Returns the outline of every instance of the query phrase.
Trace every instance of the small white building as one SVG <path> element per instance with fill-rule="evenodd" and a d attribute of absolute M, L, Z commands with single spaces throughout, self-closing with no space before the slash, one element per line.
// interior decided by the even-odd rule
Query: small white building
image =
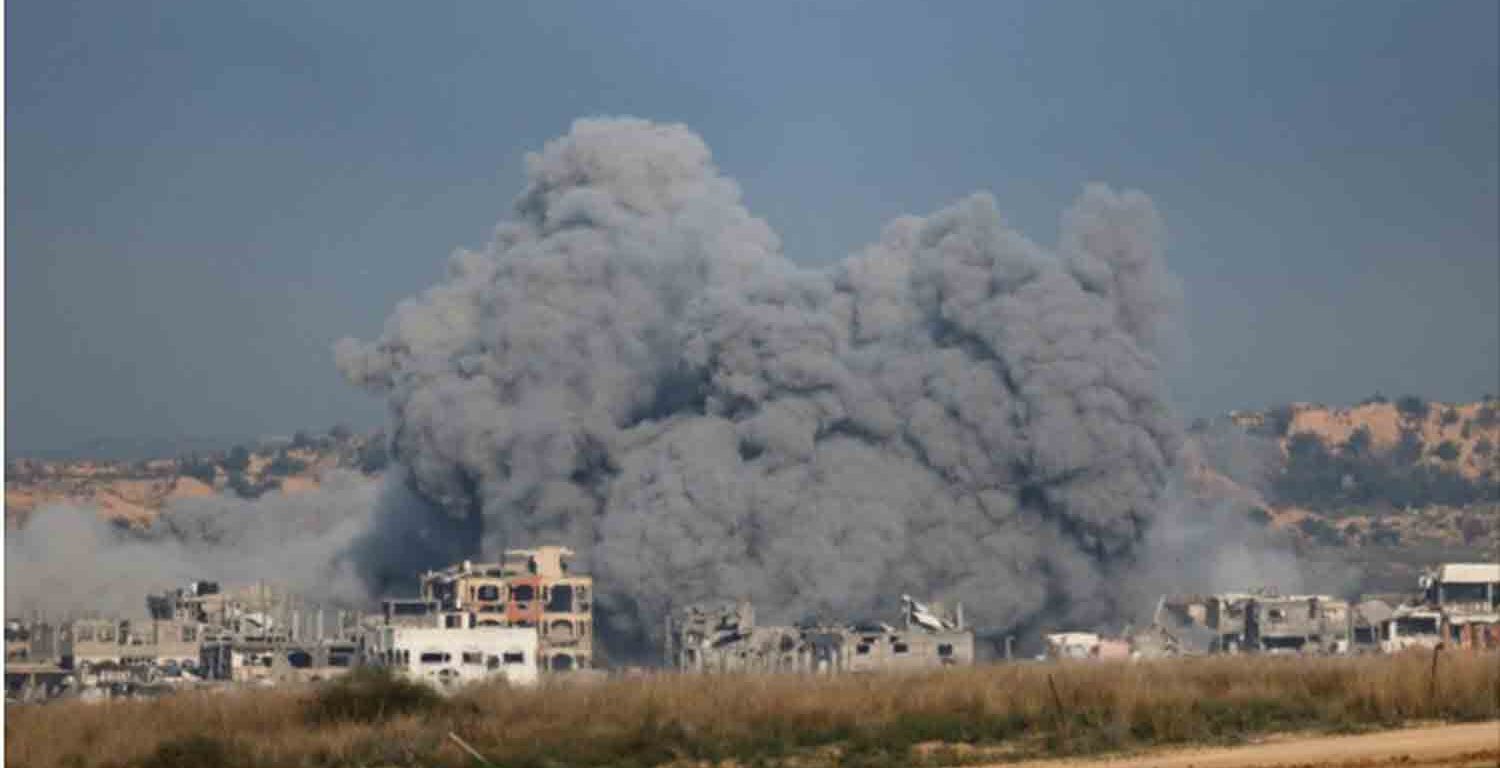
<path fill-rule="evenodd" d="M 487 626 L 460 627 L 456 628 L 399 626 L 386 625 L 378 628 L 367 650 L 369 663 L 386 667 L 442 688 L 453 687 L 494 677 L 502 677 L 512 684 L 529 686 L 538 683 L 538 636 L 535 627 L 522 628 Z"/>

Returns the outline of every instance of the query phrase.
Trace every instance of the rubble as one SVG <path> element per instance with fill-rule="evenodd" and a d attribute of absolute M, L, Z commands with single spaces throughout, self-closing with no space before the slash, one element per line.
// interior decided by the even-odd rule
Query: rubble
<path fill-rule="evenodd" d="M 567 672 L 571 680 L 597 677 L 593 640 L 592 577 L 572 572 L 566 547 L 506 551 L 500 563 L 461 563 L 420 576 L 418 597 L 385 599 L 376 614 L 312 607 L 263 583 L 228 589 L 207 580 L 146 597 L 146 619 L 90 616 L 59 621 L 10 619 L 5 623 L 7 701 L 36 701 L 60 695 L 89 699 L 153 696 L 188 687 L 303 683 L 329 679 L 360 665 L 383 666 L 444 688 L 497 677 L 518 685 L 534 685 L 545 675 Z M 1353 604 L 1328 595 L 1281 595 L 1269 590 L 1162 596 L 1147 628 L 1112 638 L 1095 632 L 1048 632 L 1046 659 L 1112 659 L 1233 653 L 1392 653 L 1414 648 L 1500 649 L 1500 564 L 1449 563 L 1425 572 L 1413 597 L 1373 596 Z M 665 666 L 685 673 L 850 673 L 937 668 L 975 663 L 975 633 L 965 622 L 961 603 L 951 611 L 902 595 L 896 622 L 757 624 L 754 606 L 747 602 L 691 605 L 669 615 L 666 630 Z"/>
<path fill-rule="evenodd" d="M 927 605 L 903 595 L 900 626 L 881 623 L 840 625 L 757 626 L 751 603 L 689 606 L 668 621 L 667 666 L 686 672 L 743 673 L 795 672 L 832 673 L 919 669 L 974 663 L 974 634 L 963 624 L 961 604 L 951 616 L 939 605 Z"/>

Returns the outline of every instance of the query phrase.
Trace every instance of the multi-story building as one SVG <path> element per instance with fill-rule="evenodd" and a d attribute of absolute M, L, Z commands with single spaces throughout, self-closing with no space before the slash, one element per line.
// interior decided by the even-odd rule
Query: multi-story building
<path fill-rule="evenodd" d="M 1421 579 L 1426 607 L 1441 613 L 1441 639 L 1455 647 L 1483 649 L 1500 648 L 1500 563 L 1448 563 L 1431 570 Z"/>
<path fill-rule="evenodd" d="M 1159 653 L 1200 653 L 1254 651 L 1266 652 L 1343 653 L 1349 650 L 1351 616 L 1347 602 L 1329 595 L 1280 595 L 1270 591 L 1163 597 L 1158 605 L 1152 628 L 1135 639 L 1147 656 Z"/>
<path fill-rule="evenodd" d="M 505 551 L 502 563 L 475 563 L 468 561 L 422 576 L 420 601 L 399 601 L 402 605 L 389 605 L 388 611 L 404 608 L 417 611 L 413 602 L 425 604 L 439 626 L 454 628 L 495 626 L 513 628 L 535 628 L 539 643 L 536 664 L 544 671 L 566 671 L 594 666 L 592 598 L 593 582 L 590 576 L 570 572 L 571 550 L 557 546 L 545 546 L 534 549 Z"/>

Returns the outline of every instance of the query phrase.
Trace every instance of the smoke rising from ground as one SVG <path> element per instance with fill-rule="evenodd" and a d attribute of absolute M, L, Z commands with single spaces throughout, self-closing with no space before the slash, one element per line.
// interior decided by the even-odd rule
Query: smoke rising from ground
<path fill-rule="evenodd" d="M 37 511 L 22 528 L 6 531 L 6 610 L 13 616 L 40 610 L 50 616 L 91 613 L 144 616 L 146 594 L 179 587 L 198 578 L 246 585 L 260 580 L 286 586 L 313 603 L 363 605 L 368 595 L 352 541 L 362 541 L 376 507 L 393 507 L 400 486 L 382 490 L 382 484 L 353 473 L 334 471 L 325 476 L 320 488 L 292 495 L 273 492 L 252 501 L 222 495 L 176 500 L 145 530 L 132 530 L 107 522 L 95 508 L 53 504 Z"/>
<path fill-rule="evenodd" d="M 421 502 L 385 512 L 361 552 L 391 552 L 394 525 L 425 531 L 430 553 L 496 555 L 502 548 L 560 541 L 577 549 L 599 580 L 605 628 L 623 646 L 651 640 L 665 610 L 707 597 L 748 597 L 768 619 L 885 613 L 901 592 L 961 600 L 981 627 L 1024 627 L 1042 620 L 1088 625 L 1117 616 L 1145 534 L 1161 506 L 1181 440 L 1161 379 L 1160 356 L 1173 337 L 1180 289 L 1162 261 L 1162 224 L 1147 196 L 1091 184 L 1063 218 L 1057 247 L 1049 249 L 1008 228 L 989 195 L 976 194 L 929 216 L 891 221 L 875 243 L 826 272 L 799 269 L 782 255 L 776 233 L 742 206 L 737 185 L 717 173 L 705 144 L 684 126 L 593 118 L 528 158 L 528 186 L 486 249 L 455 253 L 443 281 L 397 307 L 377 342 L 340 341 L 335 358 L 348 379 L 389 399 L 393 451 Z"/>

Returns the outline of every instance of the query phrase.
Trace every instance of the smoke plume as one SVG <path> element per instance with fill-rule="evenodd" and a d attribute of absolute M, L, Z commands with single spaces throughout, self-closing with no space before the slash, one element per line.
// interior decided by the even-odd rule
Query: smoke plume
<path fill-rule="evenodd" d="M 373 525 L 373 509 L 401 506 L 399 483 L 383 491 L 380 483 L 353 473 L 331 471 L 318 489 L 290 495 L 274 492 L 252 501 L 222 495 L 176 500 L 145 530 L 126 529 L 104 520 L 96 508 L 53 504 L 37 511 L 22 528 L 6 531 L 6 609 L 14 616 L 38 610 L 52 616 L 91 613 L 143 616 L 146 595 L 204 578 L 242 585 L 262 580 L 288 588 L 312 602 L 363 606 L 368 593 L 351 544 Z"/>
<path fill-rule="evenodd" d="M 929 216 L 897 218 L 873 244 L 827 271 L 802 270 L 782 255 L 776 234 L 742 205 L 737 185 L 718 173 L 703 142 L 684 126 L 590 118 L 528 159 L 528 185 L 487 248 L 455 253 L 443 281 L 397 306 L 378 341 L 341 340 L 335 358 L 348 379 L 389 400 L 393 455 L 405 468 L 405 484 L 424 501 L 384 511 L 362 547 L 367 574 L 402 570 L 377 563 L 411 532 L 421 532 L 427 556 L 494 555 L 504 548 L 558 542 L 575 548 L 598 579 L 601 611 L 615 648 L 644 647 L 667 610 L 703 598 L 746 597 L 769 619 L 883 614 L 902 592 L 964 602 L 976 625 L 1018 628 L 1045 620 L 1089 625 L 1117 616 L 1142 542 L 1163 501 L 1181 439 L 1161 381 L 1160 357 L 1173 335 L 1180 290 L 1162 260 L 1162 223 L 1147 196 L 1091 184 L 1062 219 L 1058 245 L 1049 250 L 1008 227 L 988 194 L 975 194 Z"/>

